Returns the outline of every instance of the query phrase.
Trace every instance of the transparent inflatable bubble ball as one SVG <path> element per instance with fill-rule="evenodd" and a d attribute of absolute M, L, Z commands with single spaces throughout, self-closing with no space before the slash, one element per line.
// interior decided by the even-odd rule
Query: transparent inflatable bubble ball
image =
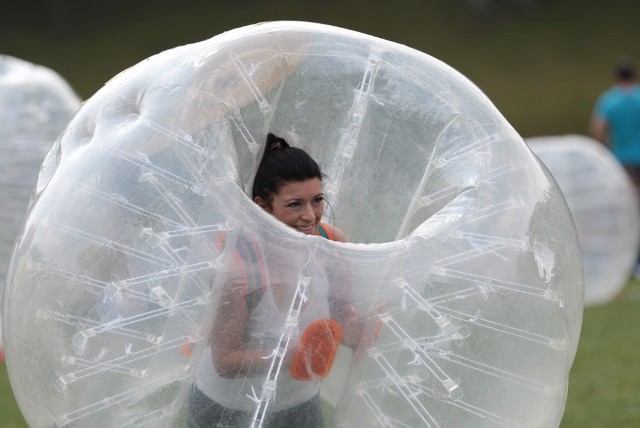
<path fill-rule="evenodd" d="M 406 46 L 340 28 L 303 22 L 272 22 L 242 28 L 155 55 L 120 73 L 83 104 L 45 160 L 32 204 L 10 266 L 4 318 L 9 376 L 20 408 L 31 426 L 69 426 L 210 424 L 219 408 L 242 426 L 273 426 L 285 414 L 292 426 L 304 426 L 311 418 L 335 426 L 558 426 L 563 414 L 569 374 L 579 336 L 583 305 L 582 267 L 575 227 L 560 189 L 499 111 L 473 83 L 443 62 Z M 303 234 L 281 223 L 250 199 L 252 180 L 270 131 L 309 153 L 324 171 L 325 223 L 341 228 L 349 244 Z M 227 371 L 220 355 L 232 342 L 247 357 Z M 214 415 L 197 410 L 199 402 Z"/>
<path fill-rule="evenodd" d="M 526 142 L 554 176 L 567 201 L 577 229 L 583 261 L 585 285 L 585 305 L 592 305 L 610 302 L 620 293 L 635 269 L 640 242 L 640 216 L 638 198 L 633 184 L 621 164 L 605 146 L 589 137 L 578 135 L 529 137 Z"/>
<path fill-rule="evenodd" d="M 20 231 L 42 162 L 58 136 L 80 106 L 80 100 L 68 83 L 57 73 L 49 68 L 6 55 L 0 55 L 0 166 L 0 246 L 0 303 L 4 293 L 5 279 L 14 243 Z"/>

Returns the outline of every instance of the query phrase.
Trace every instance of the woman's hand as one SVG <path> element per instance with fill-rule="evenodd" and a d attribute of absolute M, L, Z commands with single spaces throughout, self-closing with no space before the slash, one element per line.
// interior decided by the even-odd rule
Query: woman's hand
<path fill-rule="evenodd" d="M 353 349 L 362 346 L 366 349 L 370 347 L 377 339 L 380 333 L 382 326 L 382 322 L 378 315 L 383 312 L 384 308 L 380 306 L 376 310 L 371 312 L 366 315 L 361 315 L 357 310 L 354 305 L 346 303 L 338 305 L 339 311 L 338 317 L 344 331 L 342 343 L 347 346 Z"/>

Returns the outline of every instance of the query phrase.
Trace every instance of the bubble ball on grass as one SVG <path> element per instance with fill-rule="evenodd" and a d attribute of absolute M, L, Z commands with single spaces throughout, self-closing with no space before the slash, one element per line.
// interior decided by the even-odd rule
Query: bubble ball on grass
<path fill-rule="evenodd" d="M 556 180 L 566 199 L 574 219 L 580 243 L 580 248 L 583 260 L 585 287 L 585 305 L 603 304 L 612 300 L 619 294 L 635 268 L 640 242 L 640 215 L 637 195 L 633 185 L 622 166 L 606 147 L 589 137 L 578 135 L 562 135 L 560 136 L 544 136 L 529 138 L 524 140 L 550 171 Z"/>
<path fill-rule="evenodd" d="M 252 426 L 268 426 L 269 417 L 290 397 L 281 385 L 295 383 L 303 390 L 318 389 L 326 422 L 336 426 L 435 426 L 558 425 L 561 419 L 582 317 L 582 268 L 575 228 L 559 188 L 488 98 L 463 75 L 433 57 L 399 44 L 336 27 L 302 22 L 273 22 L 235 29 L 208 40 L 159 53 L 117 75 L 84 104 L 46 159 L 25 227 L 14 254 L 8 284 L 11 302 L 5 314 L 10 379 L 21 410 L 32 426 L 173 425 L 183 420 L 192 385 L 212 362 L 211 349 L 226 332 L 211 330 L 235 262 L 233 250 L 239 242 L 250 242 L 257 262 L 243 266 L 281 303 L 273 315 L 282 321 L 265 370 L 234 384 L 227 406 L 247 411 Z M 346 244 L 301 234 L 271 217 L 247 196 L 268 131 L 285 137 L 315 158 L 327 176 L 323 185 L 329 205 L 326 221 L 339 227 L 352 242 Z M 303 320 L 314 307 L 328 312 L 339 298 L 353 306 L 365 328 L 355 350 L 342 345 L 327 376 L 291 382 L 284 354 L 304 336 Z"/>
<path fill-rule="evenodd" d="M 27 210 L 29 199 L 32 195 L 40 167 L 47 153 L 67 123 L 80 106 L 81 101 L 67 82 L 57 73 L 49 68 L 7 55 L 0 55 L 0 137 L 0 228 L 0 302 L 3 294 L 6 275 L 13 246 L 20 229 Z"/>

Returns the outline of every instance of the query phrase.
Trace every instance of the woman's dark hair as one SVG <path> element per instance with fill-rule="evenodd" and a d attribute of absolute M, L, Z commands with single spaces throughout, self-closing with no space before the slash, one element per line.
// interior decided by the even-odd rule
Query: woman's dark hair
<path fill-rule="evenodd" d="M 254 179 L 252 190 L 252 199 L 259 197 L 264 200 L 267 204 L 270 204 L 274 193 L 278 193 L 282 186 L 290 182 L 303 181 L 314 178 L 322 179 L 322 174 L 320 168 L 314 159 L 310 155 L 300 148 L 290 146 L 285 139 L 278 137 L 273 134 L 269 133 L 267 137 L 265 149 Z"/>

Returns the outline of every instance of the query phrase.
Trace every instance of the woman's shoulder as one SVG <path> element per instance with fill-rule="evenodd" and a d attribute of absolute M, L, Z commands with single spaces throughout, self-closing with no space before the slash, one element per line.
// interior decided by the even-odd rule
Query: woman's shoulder
<path fill-rule="evenodd" d="M 347 242 L 346 236 L 344 234 L 340 229 L 332 225 L 321 222 L 319 225 L 319 229 L 323 229 L 320 232 L 321 235 L 330 240 L 341 242 Z M 322 232 L 326 232 L 323 234 Z"/>

